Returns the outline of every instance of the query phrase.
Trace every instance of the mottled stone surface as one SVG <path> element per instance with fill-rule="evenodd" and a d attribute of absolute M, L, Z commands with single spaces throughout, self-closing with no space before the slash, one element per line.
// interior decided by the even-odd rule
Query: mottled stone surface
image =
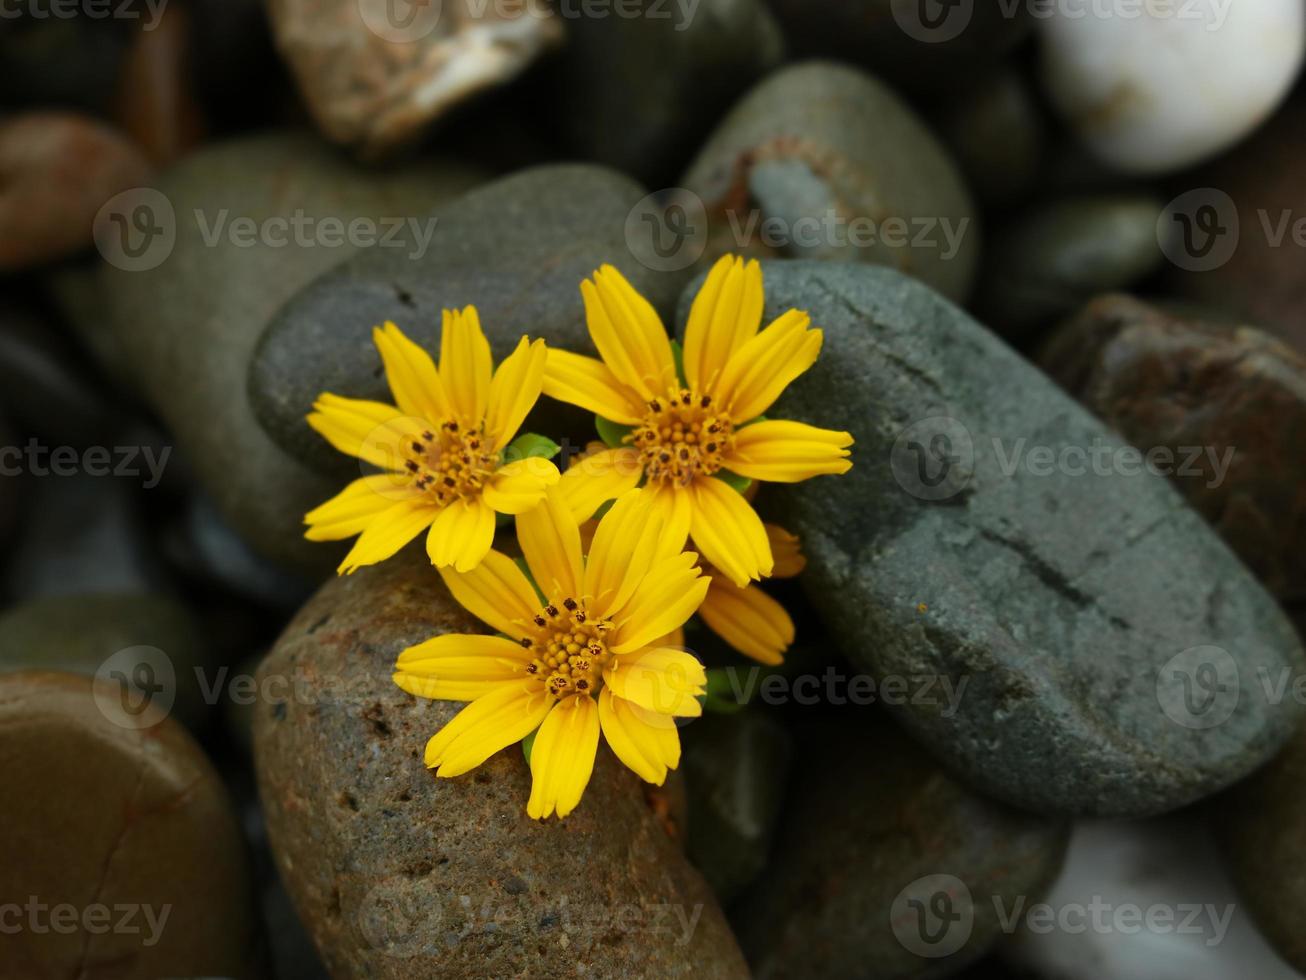
<path fill-rule="evenodd" d="M 932 133 L 891 89 L 870 75 L 835 63 L 809 62 L 778 70 L 755 87 L 726 115 L 680 182 L 702 200 L 709 222 L 706 261 L 723 252 L 751 251 L 763 255 L 867 262 L 887 265 L 922 279 L 956 300 L 969 293 L 981 239 L 974 205 L 955 165 Z"/>
<path fill-rule="evenodd" d="M 956 307 L 909 278 L 869 266 L 771 262 L 765 265 L 768 318 L 790 307 L 805 308 L 825 331 L 823 355 L 768 414 L 851 431 L 857 440 L 850 474 L 816 479 L 773 493 L 783 525 L 802 535 L 809 562 L 801 582 L 846 656 L 874 675 L 945 679 L 961 694 L 952 711 L 944 700 L 895 707 L 898 718 L 961 778 L 998 797 L 1034 810 L 1081 814 L 1140 815 L 1178 807 L 1229 785 L 1266 761 L 1291 733 L 1301 712 L 1266 695 L 1260 677 L 1289 677 L 1303 668 L 1299 641 L 1270 596 L 1165 479 L 1146 471 L 1119 437 Z"/>
<path fill-rule="evenodd" d="M 1216 825 L 1227 864 L 1243 901 L 1259 927 L 1281 955 L 1299 971 L 1306 971 L 1306 937 L 1301 928 L 1301 909 L 1306 900 L 1306 728 L 1302 729 L 1272 763 L 1221 799 Z M 1289 690 L 1289 697 L 1302 698 L 1301 687 Z"/>
<path fill-rule="evenodd" d="M 765 0 L 697 0 L 693 6 L 648 0 L 623 5 L 632 15 L 567 19 L 567 45 L 559 65 L 557 103 L 572 147 L 579 154 L 658 185 L 669 182 L 689 159 L 696 145 L 735 98 L 764 73 L 778 66 L 783 53 L 783 41 Z"/>
<path fill-rule="evenodd" d="M 436 231 L 428 249 L 415 259 L 405 250 L 372 249 L 330 271 L 296 294 L 272 320 L 257 347 L 249 371 L 249 396 L 262 427 L 287 451 L 329 473 L 358 474 L 357 464 L 344 458 L 303 421 L 320 391 L 392 402 L 372 336 L 373 326 L 391 319 L 415 341 L 437 354 L 441 309 L 476 305 L 497 362 L 511 353 L 523 334 L 581 353 L 593 353 L 578 286 L 604 262 L 613 263 L 664 314 L 670 312 L 686 275 L 653 270 L 636 259 L 632 246 L 644 229 L 628 232 L 627 218 L 645 191 L 636 183 L 603 167 L 556 165 L 526 170 L 481 187 L 435 212 Z M 560 441 L 571 419 L 579 439 L 592 434 L 592 418 L 544 399 L 522 431 L 541 431 Z"/>
<path fill-rule="evenodd" d="M 261 706 L 255 718 L 255 755 L 268 830 L 279 870 L 333 977 L 399 978 L 513 976 L 747 977 L 742 957 L 705 882 L 686 860 L 662 818 L 672 807 L 658 790 L 646 787 L 601 745 L 594 775 L 580 806 L 564 821 L 533 822 L 525 814 L 530 777 L 520 746 L 510 746 L 462 778 L 436 779 L 422 764 L 423 745 L 461 708 L 457 703 L 420 700 L 403 693 L 389 678 L 399 651 L 431 635 L 477 629 L 474 619 L 453 604 L 423 555 L 410 548 L 407 555 L 332 581 L 293 619 L 257 674 L 261 686 L 283 679 L 296 693 L 279 703 Z"/>
<path fill-rule="evenodd" d="M 772 863 L 732 913 L 756 978 L 873 976 L 887 979 L 949 976 L 983 955 L 1002 936 L 999 912 L 1022 897 L 1033 903 L 1058 872 L 1068 831 L 1060 822 L 1023 813 L 975 795 L 947 775 L 919 747 L 872 708 L 849 708 L 800 730 L 793 782 Z M 927 910 L 939 890 L 948 896 L 955 921 L 936 921 L 909 903 L 924 902 Z"/>
<path fill-rule="evenodd" d="M 157 684 L 166 685 L 174 714 L 193 729 L 205 718 L 209 707 L 204 700 L 205 683 L 212 684 L 214 676 L 205 643 L 193 618 L 183 604 L 161 595 L 124 593 L 57 596 L 34 599 L 12 607 L 0 615 L 0 674 L 29 669 L 56 670 L 107 679 L 115 668 L 133 679 L 140 664 L 147 664 Z"/>
<path fill-rule="evenodd" d="M 952 86 L 968 84 L 977 72 L 996 63 L 1027 36 L 1033 22 L 1028 5 L 992 0 L 930 3 L 902 0 L 769 0 L 795 49 L 804 54 L 838 57 L 882 74 L 897 90 L 916 94 L 949 93 Z"/>
<path fill-rule="evenodd" d="M 482 3 L 477 0 L 440 0 L 434 3 L 397 4 L 390 0 L 270 0 L 269 15 L 278 48 L 291 67 L 308 106 L 323 134 L 333 141 L 358 147 L 365 155 L 375 156 L 416 140 L 431 122 L 483 89 L 510 81 L 563 36 L 561 22 L 544 3 Z"/>
<path fill-rule="evenodd" d="M 72 113 L 48 111 L 13 115 L 0 122 L 0 269 L 19 270 L 66 257 L 92 245 L 92 224 L 101 206 L 120 191 L 143 184 L 152 170 L 141 152 L 119 131 L 90 117 Z"/>
<path fill-rule="evenodd" d="M 986 323 L 1003 335 L 1014 336 L 1047 327 L 1099 292 L 1129 287 L 1159 268 L 1164 260 L 1156 230 L 1164 205 L 1151 195 L 1119 194 L 1080 197 L 1041 206 L 1019 216 L 997 229 L 985 254 L 975 309 Z"/>
<path fill-rule="evenodd" d="M 125 714 L 116 689 L 100 688 L 94 696 L 90 679 L 65 673 L 33 671 L 0 676 L 0 809 L 5 834 L 0 849 L 0 894 L 23 907 L 24 928 L 11 933 L 12 913 L 7 914 L 3 971 L 13 977 L 80 976 L 110 977 L 215 976 L 250 978 L 256 916 L 243 839 L 222 783 L 197 745 L 176 722 L 166 719 L 138 728 L 155 716 Z M 72 929 L 66 916 L 54 930 L 53 907 L 72 906 Z M 130 920 L 124 922 L 124 904 L 137 907 Z M 28 910 L 29 900 L 47 906 L 43 912 Z"/>
<path fill-rule="evenodd" d="M 207 146 L 161 177 L 157 185 L 175 214 L 176 243 L 158 265 L 141 271 L 104 264 L 100 284 L 103 305 L 99 329 L 110 331 L 148 401 L 161 416 L 219 511 L 253 548 L 279 564 L 308 571 L 330 569 L 339 559 L 335 548 L 302 540 L 302 514 L 338 490 L 336 482 L 322 479 L 284 453 L 257 424 L 244 389 L 248 363 L 259 334 L 276 309 L 302 285 L 354 252 L 348 235 L 322 235 L 323 222 L 368 217 L 379 230 L 383 218 L 424 221 L 431 206 L 474 181 L 460 169 L 436 164 L 378 176 L 360 172 L 305 134 L 277 133 Z M 268 221 L 288 222 L 300 214 L 307 222 L 301 234 Z M 254 223 L 253 244 L 246 224 L 238 235 L 231 224 L 241 219 Z"/>
<path fill-rule="evenodd" d="M 1096 299 L 1059 328 L 1040 353 L 1039 363 L 1062 386 L 1138 448 L 1157 451 L 1156 462 L 1196 510 L 1209 520 L 1270 591 L 1286 600 L 1306 600 L 1306 456 L 1306 358 L 1254 327 L 1213 323 L 1171 314 L 1127 296 L 1113 295 Z"/>

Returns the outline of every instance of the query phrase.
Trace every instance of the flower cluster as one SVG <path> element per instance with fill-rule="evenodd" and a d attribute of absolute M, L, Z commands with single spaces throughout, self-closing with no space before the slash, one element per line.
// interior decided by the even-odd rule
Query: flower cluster
<path fill-rule="evenodd" d="M 699 715 L 707 677 L 701 662 L 683 647 L 683 626 L 695 614 L 734 649 L 765 664 L 779 664 L 794 638 L 794 624 L 782 606 L 757 585 L 763 578 L 796 576 L 804 564 L 796 536 L 761 521 L 750 501 L 760 482 L 795 482 L 849 470 L 851 435 L 765 415 L 788 385 L 816 361 L 823 339 L 806 313 L 790 309 L 763 329 L 764 292 L 760 265 L 727 256 L 712 268 L 690 311 L 682 349 L 672 341 L 654 308 L 610 265 L 580 284 L 588 327 L 600 359 L 560 350 L 525 337 L 496 370 L 475 309 L 444 313 L 438 364 L 390 322 L 373 333 L 395 404 L 321 394 L 307 421 L 334 446 L 375 469 L 305 516 L 310 540 L 357 539 L 339 568 L 342 574 L 387 559 L 425 530 L 427 554 L 454 598 L 495 634 L 435 636 L 400 653 L 394 683 L 417 697 L 469 702 L 426 746 L 425 763 L 443 777 L 459 776 L 519 740 L 528 744 L 533 787 L 526 810 L 532 818 L 564 817 L 578 805 L 592 772 L 601 732 L 615 756 L 645 780 L 659 785 L 680 760 L 677 718 Z M 560 448 L 548 438 L 518 432 L 541 394 L 591 410 L 601 439 L 560 474 L 552 459 Z M 512 515 L 523 564 L 493 547 L 499 515 Z"/>

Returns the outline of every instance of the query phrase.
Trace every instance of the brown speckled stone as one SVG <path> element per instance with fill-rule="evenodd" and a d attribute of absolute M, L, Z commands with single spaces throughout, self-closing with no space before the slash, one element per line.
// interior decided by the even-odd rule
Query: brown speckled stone
<path fill-rule="evenodd" d="M 1291 600 L 1306 599 L 1306 455 L 1306 358 L 1254 327 L 1207 323 L 1172 315 L 1124 295 L 1106 295 L 1093 301 L 1058 330 L 1041 354 L 1041 365 L 1068 391 L 1140 449 L 1167 447 L 1173 454 L 1171 480 L 1275 595 Z M 1206 447 L 1222 462 L 1229 448 L 1235 451 L 1223 480 Z M 1203 447 L 1197 460 L 1180 447 Z"/>
<path fill-rule="evenodd" d="M 742 956 L 711 893 L 667 830 L 670 805 L 600 747 L 595 773 L 580 807 L 564 821 L 534 822 L 525 815 L 530 776 L 520 748 L 512 745 L 464 777 L 437 780 L 422 764 L 424 742 L 462 706 L 417 699 L 396 688 L 390 677 L 397 654 L 406 646 L 438 633 L 476 630 L 479 624 L 456 606 L 418 548 L 395 559 L 329 582 L 293 620 L 258 672 L 260 686 L 280 683 L 297 692 L 282 703 L 261 705 L 255 719 L 255 755 L 269 835 L 281 875 L 334 978 L 507 977 L 747 977 Z"/>
<path fill-rule="evenodd" d="M 24 905 L 17 933 L 12 909 L 7 911 L 0 947 L 0 977 L 143 978 L 197 976 L 247 977 L 257 975 L 249 963 L 255 932 L 255 908 L 241 832 L 222 784 L 203 753 L 177 722 L 166 718 L 143 729 L 113 722 L 107 714 L 119 692 L 103 687 L 95 698 L 90 678 L 58 672 L 30 671 L 0 676 L 0 892 L 0 902 Z M 67 912 L 55 913 L 59 905 L 74 910 L 71 932 Z M 125 906 L 135 907 L 131 920 L 123 920 Z"/>
<path fill-rule="evenodd" d="M 0 126 L 0 269 L 12 271 L 67 257 L 92 245 L 92 223 L 103 204 L 119 192 L 146 182 L 152 169 L 141 152 L 123 133 L 90 117 L 64 112 L 33 112 L 7 118 Z"/>

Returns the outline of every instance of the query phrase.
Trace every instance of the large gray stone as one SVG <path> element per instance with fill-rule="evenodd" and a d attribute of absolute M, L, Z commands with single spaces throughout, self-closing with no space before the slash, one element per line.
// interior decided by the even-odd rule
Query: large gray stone
<path fill-rule="evenodd" d="M 580 165 L 556 165 L 526 170 L 479 188 L 436 212 L 436 232 L 430 248 L 417 261 L 396 250 L 369 250 L 331 270 L 293 297 L 268 326 L 250 367 L 249 390 L 257 417 L 273 438 L 293 455 L 328 472 L 357 471 L 357 463 L 343 457 L 303 421 L 320 391 L 393 403 L 372 338 L 372 327 L 389 319 L 426 348 L 437 352 L 441 309 L 476 305 L 497 361 L 511 353 L 523 333 L 578 352 L 593 353 L 578 286 L 604 262 L 613 262 L 654 305 L 669 312 L 684 280 L 683 274 L 657 272 L 637 260 L 626 220 L 645 191 L 633 181 L 605 168 Z M 523 428 L 557 436 L 577 414 L 545 398 Z M 587 415 L 577 433 L 592 434 L 592 423 Z"/>
<path fill-rule="evenodd" d="M 825 331 L 825 347 L 816 366 L 796 382 L 770 415 L 848 430 L 856 437 L 851 473 L 774 489 L 783 524 L 802 536 L 809 564 L 801 580 L 847 657 L 877 676 L 944 678 L 962 692 L 955 705 L 905 703 L 895 709 L 902 722 L 960 776 L 993 795 L 1037 811 L 1137 816 L 1175 808 L 1227 786 L 1265 762 L 1292 732 L 1300 711 L 1273 692 L 1303 668 L 1299 639 L 1267 593 L 1164 478 L 1143 469 L 1122 441 L 1003 343 L 933 291 L 892 271 L 865 266 L 774 262 L 765 264 L 768 317 L 792 307 L 805 308 Z"/>

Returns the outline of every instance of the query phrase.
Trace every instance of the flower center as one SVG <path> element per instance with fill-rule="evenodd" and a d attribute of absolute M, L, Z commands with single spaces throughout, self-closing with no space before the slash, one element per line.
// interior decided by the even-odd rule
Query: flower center
<path fill-rule="evenodd" d="M 450 503 L 459 498 L 477 498 L 497 467 L 498 455 L 491 441 L 484 436 L 483 425 L 473 429 L 463 427 L 454 419 L 440 425 L 436 431 L 426 430 L 404 447 L 405 465 L 417 489 L 424 491 L 442 505 Z"/>
<path fill-rule="evenodd" d="M 549 692 L 559 699 L 569 696 L 597 694 L 602 682 L 602 669 L 613 660 L 604 637 L 612 628 L 611 622 L 604 620 L 589 620 L 583 603 L 571 597 L 564 597 L 560 602 L 547 605 L 533 619 L 533 635 L 522 639 L 521 644 L 534 652 L 535 658 L 527 668 L 528 674 L 540 678 Z"/>
<path fill-rule="evenodd" d="M 688 389 L 672 389 L 666 399 L 652 399 L 642 422 L 630 436 L 640 455 L 647 481 L 687 486 L 700 476 L 711 476 L 722 468 L 724 458 L 733 446 L 734 427 L 728 414 L 715 408 L 711 395 L 700 395 Z"/>

